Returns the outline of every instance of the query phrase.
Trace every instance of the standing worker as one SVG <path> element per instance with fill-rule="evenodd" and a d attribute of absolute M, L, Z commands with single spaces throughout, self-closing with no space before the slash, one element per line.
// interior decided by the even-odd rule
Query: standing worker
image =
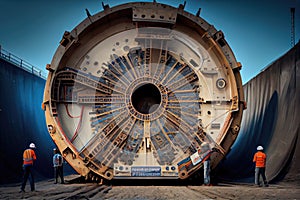
<path fill-rule="evenodd" d="M 53 164 L 54 170 L 55 182 L 53 183 L 57 184 L 58 180 L 58 176 L 60 176 L 61 180 L 61 184 L 64 184 L 63 167 L 63 159 L 61 155 L 57 149 L 55 147 L 53 150 L 54 154 L 53 159 Z"/>
<path fill-rule="evenodd" d="M 267 155 L 263 152 L 263 148 L 262 146 L 258 146 L 257 149 L 257 151 L 254 156 L 253 161 L 254 163 L 255 161 L 255 184 L 259 186 L 260 188 L 260 176 L 262 176 L 263 182 L 263 186 L 268 187 L 268 185 L 265 174 L 266 162 Z"/>
<path fill-rule="evenodd" d="M 25 188 L 28 177 L 30 182 L 31 191 L 35 191 L 34 178 L 32 170 L 33 164 L 36 159 L 36 155 L 34 150 L 36 147 L 34 143 L 32 143 L 29 145 L 29 149 L 26 149 L 23 153 L 23 168 L 24 172 L 23 181 L 21 187 L 21 191 L 19 192 L 25 192 Z"/>
<path fill-rule="evenodd" d="M 209 145 L 209 143 L 205 142 L 204 141 L 201 145 L 201 152 L 206 155 L 205 158 L 206 159 L 203 164 L 204 170 L 204 185 L 207 186 L 211 186 L 210 179 L 210 159 L 211 161 L 210 157 L 211 149 Z"/>

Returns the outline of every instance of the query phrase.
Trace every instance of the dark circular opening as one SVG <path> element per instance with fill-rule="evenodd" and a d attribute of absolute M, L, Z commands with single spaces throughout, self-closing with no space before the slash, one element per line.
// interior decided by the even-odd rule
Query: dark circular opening
<path fill-rule="evenodd" d="M 110 171 L 109 173 L 108 171 L 106 174 L 107 177 L 110 177 L 111 175 Z"/>
<path fill-rule="evenodd" d="M 159 89 L 154 85 L 149 83 L 149 84 L 142 85 L 135 90 L 132 95 L 131 100 L 134 108 L 139 112 L 143 114 L 149 114 L 154 112 L 159 106 L 161 102 L 161 95 Z"/>

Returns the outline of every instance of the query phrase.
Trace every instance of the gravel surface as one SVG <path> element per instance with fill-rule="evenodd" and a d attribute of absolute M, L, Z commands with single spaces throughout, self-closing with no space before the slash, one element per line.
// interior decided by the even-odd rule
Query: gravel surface
<path fill-rule="evenodd" d="M 150 185 L 142 185 L 144 186 L 132 185 L 128 186 L 122 185 L 102 185 L 94 183 L 74 183 L 70 182 L 65 184 L 54 184 L 53 180 L 52 180 L 37 182 L 36 185 L 36 191 L 32 192 L 30 190 L 29 184 L 26 185 L 26 193 L 19 193 L 20 189 L 20 184 L 0 187 L 0 199 L 34 199 L 38 200 L 43 199 L 111 199 L 150 200 L 181 199 L 185 200 L 194 199 L 300 199 L 300 188 L 299 184 L 291 183 L 272 184 L 268 187 L 258 187 L 248 184 L 220 184 L 217 186 L 199 186 L 195 185 L 191 186 L 183 185 L 179 186 L 165 185 L 156 186 Z"/>

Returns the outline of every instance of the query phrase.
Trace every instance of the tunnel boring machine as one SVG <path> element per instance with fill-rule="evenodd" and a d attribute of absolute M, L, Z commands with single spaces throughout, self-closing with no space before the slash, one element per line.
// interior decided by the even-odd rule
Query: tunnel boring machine
<path fill-rule="evenodd" d="M 200 16 L 200 11 L 195 15 L 189 13 L 184 10 L 185 5 L 181 4 L 176 8 L 171 6 L 154 2 L 138 2 L 124 4 L 110 8 L 109 5 L 103 5 L 103 11 L 93 15 L 87 11 L 88 17 L 70 32 L 66 31 L 63 36 L 50 64 L 45 67 L 49 72 L 45 87 L 43 105 L 49 134 L 67 161 L 80 175 L 93 180 L 127 178 L 167 178 L 186 179 L 199 169 L 209 152 L 213 169 L 228 152 L 238 134 L 245 104 L 240 74 L 241 64 L 237 61 L 222 32 L 217 30 Z M 204 152 L 200 148 L 203 143 L 208 144 L 212 151 Z"/>

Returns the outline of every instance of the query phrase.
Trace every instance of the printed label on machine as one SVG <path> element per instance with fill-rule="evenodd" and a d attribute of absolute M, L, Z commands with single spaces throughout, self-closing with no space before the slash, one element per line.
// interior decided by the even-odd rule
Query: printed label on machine
<path fill-rule="evenodd" d="M 193 164 L 194 165 L 199 164 L 197 163 L 201 162 L 202 159 L 201 158 L 198 152 L 196 152 L 190 156 L 190 158 Z"/>
<path fill-rule="evenodd" d="M 203 159 L 207 160 L 206 159 L 209 154 L 211 154 L 211 152 L 213 151 L 209 150 L 203 153 L 202 154 L 198 152 L 198 151 L 191 155 L 190 158 L 193 164 L 193 165 L 197 165 L 199 163 L 203 161 Z"/>
<path fill-rule="evenodd" d="M 150 167 L 152 166 L 146 167 L 148 166 L 134 166 L 136 167 L 131 167 L 131 176 L 161 176 L 161 167 L 156 166 Z"/>

